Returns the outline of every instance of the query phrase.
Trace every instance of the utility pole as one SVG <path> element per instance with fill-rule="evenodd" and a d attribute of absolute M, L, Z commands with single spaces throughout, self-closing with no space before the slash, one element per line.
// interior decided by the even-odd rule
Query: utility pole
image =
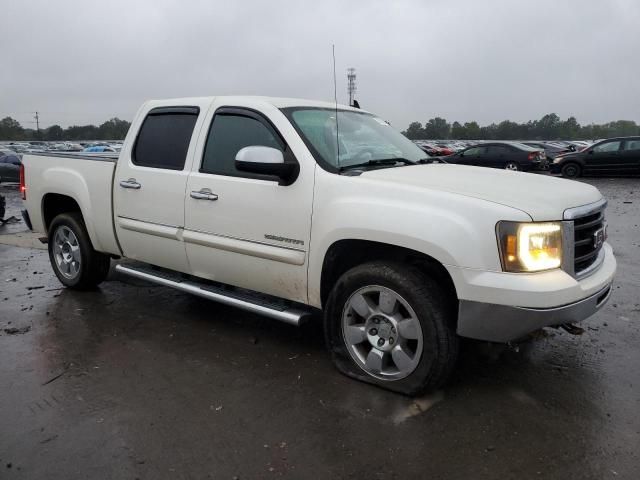
<path fill-rule="evenodd" d="M 356 84 L 356 77 L 355 68 L 349 68 L 347 71 L 348 86 L 349 102 L 349 106 L 354 106 L 355 94 L 357 89 Z"/>
<path fill-rule="evenodd" d="M 38 138 L 39 136 L 39 114 L 36 110 L 34 118 L 36 122 L 36 127 Z"/>

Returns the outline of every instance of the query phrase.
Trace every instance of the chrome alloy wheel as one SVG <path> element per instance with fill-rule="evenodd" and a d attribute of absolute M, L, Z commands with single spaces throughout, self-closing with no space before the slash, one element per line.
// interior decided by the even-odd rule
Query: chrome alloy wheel
<path fill-rule="evenodd" d="M 345 305 L 342 316 L 342 330 L 344 341 L 351 356 L 358 366 L 371 376 L 384 380 L 397 380 L 407 377 L 416 369 L 421 357 L 423 346 L 422 328 L 416 314 L 406 300 L 393 290 L 382 286 L 367 286 L 359 289 L 350 296 Z"/>
<path fill-rule="evenodd" d="M 55 232 L 53 239 L 53 252 L 56 265 L 60 273 L 66 278 L 72 280 L 76 278 L 80 271 L 81 262 L 80 247 L 77 237 L 69 227 L 62 225 Z"/>

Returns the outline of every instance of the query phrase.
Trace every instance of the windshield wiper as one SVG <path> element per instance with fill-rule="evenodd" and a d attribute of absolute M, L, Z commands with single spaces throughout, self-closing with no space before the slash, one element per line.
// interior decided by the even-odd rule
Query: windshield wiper
<path fill-rule="evenodd" d="M 370 160 L 366 162 L 355 164 L 342 166 L 339 169 L 340 172 L 347 170 L 358 168 L 362 168 L 380 166 L 394 166 L 400 163 L 407 165 L 415 165 L 416 163 L 412 161 L 405 158 L 399 157 L 394 158 L 376 159 Z"/>

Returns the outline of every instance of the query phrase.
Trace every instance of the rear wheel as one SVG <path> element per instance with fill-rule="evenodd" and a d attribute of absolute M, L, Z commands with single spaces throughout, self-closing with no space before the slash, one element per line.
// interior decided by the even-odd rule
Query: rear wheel
<path fill-rule="evenodd" d="M 574 162 L 564 164 L 561 170 L 562 176 L 569 178 L 575 178 L 581 176 L 581 166 Z"/>
<path fill-rule="evenodd" d="M 50 261 L 54 271 L 61 283 L 70 288 L 82 290 L 95 287 L 107 277 L 110 266 L 110 257 L 94 250 L 80 214 L 76 213 L 67 213 L 56 216 L 51 223 L 49 230 L 48 247 Z"/>
<path fill-rule="evenodd" d="M 514 162 L 507 162 L 505 166 L 506 171 L 507 170 L 516 171 L 520 170 L 520 167 L 518 163 Z"/>
<path fill-rule="evenodd" d="M 441 386 L 446 380 L 455 364 L 458 350 L 458 339 L 452 327 L 452 313 L 448 310 L 445 294 L 435 282 L 415 268 L 400 264 L 372 262 L 351 269 L 339 279 L 329 297 L 325 314 L 325 330 L 333 361 L 338 369 L 348 376 L 408 395 L 416 395 Z"/>

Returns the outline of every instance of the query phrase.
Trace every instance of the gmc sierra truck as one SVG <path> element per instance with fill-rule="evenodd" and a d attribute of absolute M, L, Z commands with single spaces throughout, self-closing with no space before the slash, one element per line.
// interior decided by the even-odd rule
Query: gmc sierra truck
<path fill-rule="evenodd" d="M 326 341 L 336 367 L 345 374 L 411 396 L 442 385 L 455 364 L 460 336 L 494 342 L 513 342 L 542 327 L 569 324 L 590 317 L 608 301 L 617 264 L 606 239 L 605 200 L 596 188 L 572 181 L 519 172 L 430 163 L 422 150 L 377 116 L 359 109 L 316 101 L 257 97 L 206 97 L 146 102 L 135 116 L 119 157 L 62 154 L 24 155 L 21 188 L 26 207 L 24 217 L 33 230 L 46 234 L 52 268 L 62 284 L 72 289 L 91 289 L 107 278 L 111 260 L 125 258 L 115 266 L 116 271 L 297 325 L 314 312 L 323 312 Z"/>

